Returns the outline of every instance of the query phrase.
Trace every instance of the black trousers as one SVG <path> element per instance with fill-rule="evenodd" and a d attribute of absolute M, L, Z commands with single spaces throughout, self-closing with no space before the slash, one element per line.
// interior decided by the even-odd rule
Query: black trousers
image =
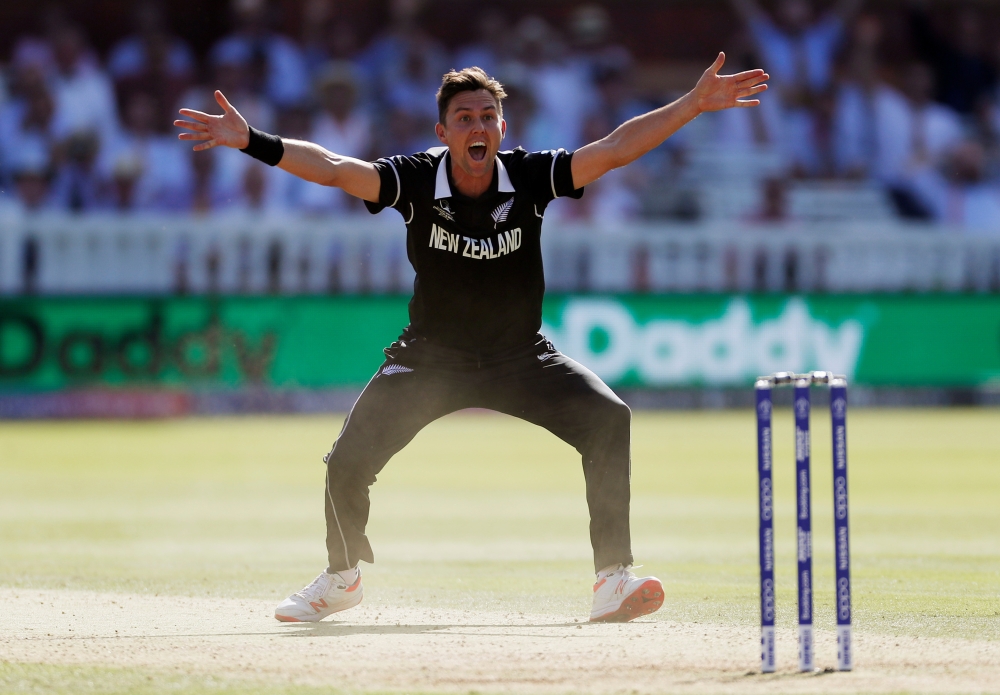
<path fill-rule="evenodd" d="M 374 562 L 374 555 L 365 533 L 370 511 L 369 488 L 391 457 L 405 446 L 426 425 L 447 414 L 466 408 L 486 408 L 517 417 L 545 428 L 581 453 L 590 517 L 590 532 L 596 570 L 618 563 L 631 564 L 629 516 L 630 494 L 630 409 L 594 373 L 554 349 L 540 334 L 534 344 L 487 358 L 403 339 L 385 350 L 387 358 L 355 404 L 327 458 L 326 500 L 327 544 L 331 572 L 354 567 L 359 560 Z"/>

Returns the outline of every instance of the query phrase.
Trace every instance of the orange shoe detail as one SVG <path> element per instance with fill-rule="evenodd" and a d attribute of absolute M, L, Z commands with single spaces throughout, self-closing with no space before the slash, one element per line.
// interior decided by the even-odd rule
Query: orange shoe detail
<path fill-rule="evenodd" d="M 360 571 L 358 577 L 354 584 L 347 588 L 345 592 L 353 592 L 357 590 L 361 585 L 361 578 Z"/>
<path fill-rule="evenodd" d="M 318 613 L 323 609 L 328 607 L 329 605 L 324 598 L 317 602 L 310 602 L 310 606 Z"/>
<path fill-rule="evenodd" d="M 591 618 L 589 622 L 627 622 L 637 618 L 654 612 L 662 606 L 664 593 L 661 583 L 656 580 L 651 580 L 644 583 L 623 600 L 618 609 L 602 616 L 597 618 Z"/>
<path fill-rule="evenodd" d="M 303 622 L 296 618 L 288 616 L 278 615 L 280 614 L 275 614 L 275 618 L 279 621 L 284 622 Z"/>
<path fill-rule="evenodd" d="M 602 586 L 606 583 L 607 579 L 603 578 L 594 585 L 593 590 L 596 593 L 600 588 Z"/>

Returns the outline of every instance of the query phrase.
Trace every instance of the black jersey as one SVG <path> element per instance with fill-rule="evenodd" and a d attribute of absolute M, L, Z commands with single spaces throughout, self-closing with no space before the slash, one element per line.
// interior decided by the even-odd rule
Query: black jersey
<path fill-rule="evenodd" d="M 545 208 L 556 196 L 581 197 L 584 189 L 573 189 L 571 169 L 572 154 L 562 150 L 529 153 L 522 149 L 498 153 L 490 189 L 474 200 L 455 191 L 447 148 L 441 147 L 410 156 L 396 156 L 375 162 L 381 181 L 379 203 L 365 202 L 372 214 L 390 206 L 400 212 L 407 226 L 407 255 L 416 273 L 413 296 L 409 304 L 410 325 L 406 334 L 457 349 L 489 354 L 532 343 L 541 325 L 542 300 L 545 288 L 540 237 Z"/>

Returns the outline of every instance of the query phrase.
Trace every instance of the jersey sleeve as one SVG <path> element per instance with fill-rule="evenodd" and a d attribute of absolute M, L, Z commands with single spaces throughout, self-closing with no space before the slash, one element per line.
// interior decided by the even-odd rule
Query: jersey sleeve
<path fill-rule="evenodd" d="M 383 158 L 373 162 L 380 178 L 380 189 L 378 202 L 364 201 L 366 207 L 371 214 L 377 214 L 387 207 L 392 207 L 398 209 L 403 197 L 404 187 L 400 171 L 403 167 L 403 157 L 398 156 Z"/>
<path fill-rule="evenodd" d="M 571 165 L 573 154 L 563 149 L 525 153 L 518 163 L 512 160 L 512 173 L 516 172 L 515 187 L 524 186 L 527 193 L 540 203 L 546 204 L 559 197 L 581 198 L 584 192 L 583 188 L 574 188 Z"/>

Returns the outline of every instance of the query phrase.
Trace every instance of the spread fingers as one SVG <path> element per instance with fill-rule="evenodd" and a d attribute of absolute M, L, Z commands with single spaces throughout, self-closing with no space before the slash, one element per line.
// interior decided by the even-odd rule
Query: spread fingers
<path fill-rule="evenodd" d="M 769 86 L 765 84 L 761 84 L 753 87 L 741 89 L 737 94 L 737 98 L 742 98 L 758 94 L 767 90 Z"/>
<path fill-rule="evenodd" d="M 196 110 L 183 108 L 178 111 L 182 115 L 193 119 L 202 123 L 208 123 L 214 118 L 218 118 L 218 116 L 212 116 Z"/>
<path fill-rule="evenodd" d="M 199 132 L 207 132 L 207 125 L 201 123 L 181 120 L 176 120 L 172 123 L 176 126 Z"/>
<path fill-rule="evenodd" d="M 747 78 L 740 78 L 739 76 L 735 76 L 737 84 L 741 89 L 763 83 L 769 80 L 770 75 L 764 73 Z"/>

